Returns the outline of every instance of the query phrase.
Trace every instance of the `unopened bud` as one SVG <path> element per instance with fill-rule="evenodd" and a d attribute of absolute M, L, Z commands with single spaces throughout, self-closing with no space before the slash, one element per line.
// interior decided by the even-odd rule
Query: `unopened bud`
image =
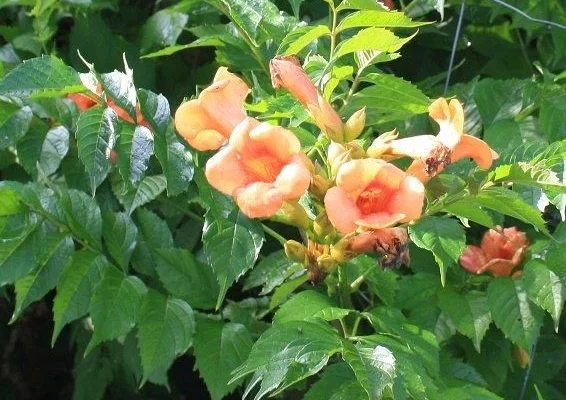
<path fill-rule="evenodd" d="M 331 184 L 328 179 L 319 174 L 312 176 L 311 193 L 318 197 L 318 198 L 323 199 L 328 189 L 330 188 Z"/>
<path fill-rule="evenodd" d="M 289 260 L 294 261 L 300 263 L 304 263 L 306 258 L 306 250 L 305 246 L 301 243 L 294 240 L 287 240 L 284 245 L 284 249 L 285 253 Z"/>
<path fill-rule="evenodd" d="M 328 218 L 326 213 L 322 211 L 322 213 L 318 215 L 315 219 L 313 223 L 313 230 L 316 235 L 320 237 L 324 237 L 333 232 L 334 229 Z"/>
<path fill-rule="evenodd" d="M 286 224 L 295 226 L 300 228 L 307 229 L 310 225 L 310 220 L 303 206 L 298 203 L 298 201 L 286 201 L 278 211 L 272 218 L 272 220 Z"/>
<path fill-rule="evenodd" d="M 366 116 L 365 107 L 355 112 L 345 123 L 344 130 L 344 138 L 347 143 L 359 137 L 363 130 L 365 126 Z"/>
<path fill-rule="evenodd" d="M 317 258 L 317 263 L 319 268 L 327 274 L 332 272 L 336 269 L 337 265 L 337 262 L 332 256 L 324 254 Z"/>
<path fill-rule="evenodd" d="M 398 137 L 396 130 L 394 130 L 382 134 L 377 138 L 372 143 L 367 150 L 367 155 L 372 158 L 381 158 L 383 154 L 387 153 L 390 149 L 390 142 L 394 140 Z"/>

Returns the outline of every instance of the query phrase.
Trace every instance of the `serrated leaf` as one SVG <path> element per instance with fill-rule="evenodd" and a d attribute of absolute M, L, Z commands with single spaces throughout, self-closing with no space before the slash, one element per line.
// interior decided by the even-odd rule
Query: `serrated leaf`
<path fill-rule="evenodd" d="M 392 11 L 365 10 L 352 13 L 342 19 L 336 28 L 336 32 L 340 32 L 346 29 L 362 27 L 395 27 L 412 28 L 430 24 L 431 22 L 413 21 L 402 12 Z"/>
<path fill-rule="evenodd" d="M 304 396 L 304 400 L 331 400 L 354 399 L 362 399 L 367 395 L 355 376 L 350 366 L 344 362 L 340 362 L 329 365 L 325 368 L 320 375 L 320 379 L 312 384 Z"/>
<path fill-rule="evenodd" d="M 248 290 L 255 287 L 262 286 L 262 289 L 259 295 L 264 295 L 269 293 L 276 287 L 280 285 L 288 278 L 300 271 L 304 270 L 304 265 L 289 260 L 282 249 L 272 253 L 260 260 L 250 273 L 244 283 L 244 290 Z"/>
<path fill-rule="evenodd" d="M 158 135 L 164 135 L 171 119 L 169 101 L 161 94 L 158 95 L 148 90 L 143 89 L 139 89 L 137 93 L 141 112 L 144 118 Z"/>
<path fill-rule="evenodd" d="M 42 146 L 41 154 L 39 160 L 39 166 L 43 174 L 48 176 L 56 172 L 60 165 L 61 161 L 65 156 L 69 149 L 69 131 L 63 126 L 60 126 L 53 128 L 48 131 Z"/>
<path fill-rule="evenodd" d="M 409 234 L 412 241 L 419 247 L 428 250 L 432 252 L 439 266 L 442 285 L 444 286 L 446 272 L 448 268 L 456 263 L 464 250 L 466 244 L 464 228 L 455 220 L 447 218 L 435 217 L 426 217 L 421 219 L 414 225 L 409 226 Z"/>
<path fill-rule="evenodd" d="M 412 39 L 415 35 L 410 36 L 406 38 L 400 38 L 390 31 L 386 29 L 377 27 L 369 27 L 361 30 L 352 37 L 341 42 L 337 47 L 334 57 L 338 58 L 351 53 L 359 51 L 376 50 L 383 52 L 392 53 L 398 51 L 401 47 Z"/>
<path fill-rule="evenodd" d="M 212 400 L 219 400 L 231 392 L 240 384 L 239 379 L 228 385 L 231 372 L 247 359 L 253 344 L 251 336 L 244 326 L 240 324 L 223 322 L 202 317 L 197 319 L 197 326 L 194 339 L 194 353 L 196 360 L 195 365 L 206 384 Z"/>
<path fill-rule="evenodd" d="M 136 109 L 137 99 L 136 90 L 133 81 L 132 71 L 125 64 L 126 73 L 115 70 L 112 72 L 104 74 L 100 74 L 98 77 L 99 82 L 106 96 L 111 98 L 117 106 L 128 114 L 130 118 L 128 122 L 136 121 Z"/>
<path fill-rule="evenodd" d="M 25 136 L 20 139 L 16 145 L 18 160 L 20 164 L 27 172 L 33 176 L 37 176 L 37 163 L 40 159 L 44 141 L 49 130 L 49 125 L 43 121 L 37 118 L 31 118 L 31 122 Z"/>
<path fill-rule="evenodd" d="M 258 400 L 271 392 L 278 393 L 296 382 L 313 375 L 323 368 L 331 356 L 342 349 L 342 344 L 337 332 L 326 324 L 300 321 L 294 321 L 284 324 L 278 324 L 264 332 L 254 345 L 248 358 L 244 364 L 234 371 L 231 383 L 252 373 L 254 374 L 244 393 L 243 397 L 247 396 L 255 386 L 261 382 L 260 387 L 254 398 Z"/>
<path fill-rule="evenodd" d="M 248 270 L 252 268 L 258 256 L 264 240 L 263 231 L 257 223 L 247 218 L 241 211 L 237 210 L 226 218 L 212 217 L 207 213 L 203 233 L 203 245 L 208 261 L 212 267 L 219 283 L 220 291 L 217 301 L 216 308 L 218 309 L 222 303 L 229 287 L 242 275 Z M 227 260 L 226 254 L 231 255 Z"/>
<path fill-rule="evenodd" d="M 560 317 L 564 306 L 565 294 L 565 287 L 559 276 L 548 268 L 543 262 L 535 259 L 528 262 L 524 268 L 523 282 L 525 290 L 530 300 L 550 314 L 554 321 L 555 327 L 555 331 L 558 332 Z"/>
<path fill-rule="evenodd" d="M 392 386 L 396 375 L 396 361 L 392 352 L 385 347 L 380 345 L 374 347 L 360 345 L 356 346 L 348 341 L 343 341 L 344 349 L 342 355 L 343 359 L 350 365 L 357 379 L 366 392 L 368 398 L 372 400 L 378 400 L 382 398 L 382 393 L 387 386 Z"/>
<path fill-rule="evenodd" d="M 489 79 L 482 79 L 475 87 L 473 97 L 483 121 L 484 127 L 488 127 L 493 123 L 499 120 L 509 119 L 513 119 L 515 116 L 523 107 L 525 87 L 528 81 L 524 80 L 497 80 Z"/>
<path fill-rule="evenodd" d="M 89 196 L 85 193 L 74 189 L 70 189 L 63 193 L 57 203 L 51 203 L 55 208 L 48 211 L 57 215 L 53 215 L 67 225 L 75 236 L 85 240 L 89 244 L 96 247 L 97 249 L 101 249 L 102 219 L 100 209 L 95 199 Z"/>
<path fill-rule="evenodd" d="M 156 268 L 161 281 L 169 292 L 174 296 L 185 300 L 193 307 L 203 309 L 213 309 L 216 303 L 219 290 L 217 281 L 210 266 L 201 263 L 188 251 L 184 249 L 171 248 L 169 249 L 156 249 L 155 253 L 157 257 L 156 264 Z"/>
<path fill-rule="evenodd" d="M 504 277 L 499 277 L 490 282 L 487 291 L 489 305 L 493 319 L 497 327 L 513 342 L 527 351 L 530 352 L 532 346 L 538 337 L 540 328 L 542 324 L 543 314 L 541 310 L 529 300 L 522 281 L 517 279 L 513 279 Z"/>
<path fill-rule="evenodd" d="M 114 146 L 116 140 L 117 122 L 117 117 L 116 112 L 112 109 L 95 106 L 81 114 L 77 122 L 76 136 L 78 151 L 78 155 L 90 177 L 90 183 L 93 195 L 98 186 L 104 180 L 110 169 L 110 153 Z"/>
<path fill-rule="evenodd" d="M 104 212 L 102 216 L 103 220 L 103 236 L 107 249 L 112 257 L 124 271 L 127 271 L 130 258 L 136 246 L 136 240 L 138 231 L 136 226 L 128 215 L 124 213 L 118 213 Z"/>
<path fill-rule="evenodd" d="M 195 181 L 198 187 L 200 196 L 201 204 L 207 211 L 207 213 L 216 218 L 225 218 L 237 208 L 231 197 L 227 196 L 213 188 L 207 180 L 202 169 L 198 169 L 195 174 Z"/>
<path fill-rule="evenodd" d="M 143 370 L 142 385 L 156 373 L 163 371 L 167 371 L 176 357 L 182 354 L 191 346 L 195 327 L 193 309 L 185 302 L 178 299 L 168 299 L 154 290 L 150 289 L 143 300 L 139 319 L 137 335 Z"/>
<path fill-rule="evenodd" d="M 278 54 L 289 55 L 293 55 L 297 54 L 306 47 L 310 45 L 314 41 L 324 36 L 329 36 L 331 33 L 329 29 L 326 25 L 318 25 L 316 26 L 300 26 L 293 30 L 285 37 L 278 50 Z"/>
<path fill-rule="evenodd" d="M 114 268 L 106 268 L 103 276 L 101 280 L 94 289 L 89 309 L 94 327 L 93 335 L 84 353 L 87 354 L 101 342 L 118 338 L 127 334 L 135 325 L 137 321 L 141 302 L 147 290 L 143 282 L 135 276 L 125 276 Z"/>
<path fill-rule="evenodd" d="M 25 136 L 28 131 L 33 115 L 31 108 L 28 106 L 19 107 L 10 103 L 0 102 L 0 150 L 15 145 L 18 140 Z"/>
<path fill-rule="evenodd" d="M 0 287 L 24 277 L 37 266 L 38 261 L 37 256 L 41 248 L 42 241 L 44 240 L 45 234 L 41 226 L 42 221 L 33 215 L 21 214 L 17 214 L 6 217 L 5 224 L 0 234 Z"/>
<path fill-rule="evenodd" d="M 495 228 L 496 222 L 494 218 L 491 214 L 484 210 L 479 205 L 471 203 L 466 203 L 465 201 L 461 201 L 457 203 L 452 203 L 444 207 L 443 211 L 448 212 L 457 216 L 461 218 L 465 218 L 472 221 L 491 229 Z"/>
<path fill-rule="evenodd" d="M 58 97 L 65 94 L 85 90 L 76 71 L 66 65 L 59 59 L 53 56 L 43 56 L 25 61 L 8 73 L 0 83 L 0 95 L 8 96 L 35 97 Z"/>
<path fill-rule="evenodd" d="M 477 351 L 480 352 L 481 342 L 491 323 L 491 316 L 487 298 L 483 293 L 474 291 L 463 295 L 449 288 L 445 288 L 439 292 L 438 304 L 441 310 L 449 316 L 456 326 L 459 332 L 470 338 L 472 340 Z"/>
<path fill-rule="evenodd" d="M 156 136 L 155 145 L 155 152 L 164 173 L 167 178 L 167 191 L 169 196 L 175 196 L 185 191 L 189 186 L 194 176 L 194 165 L 192 153 L 181 143 L 175 133 L 174 129 L 166 129 L 163 133 Z"/>
<path fill-rule="evenodd" d="M 386 11 L 386 9 L 381 2 L 373 0 L 344 0 L 340 2 L 340 5 L 335 10 L 340 11 L 349 9 L 358 10 L 371 10 Z"/>
<path fill-rule="evenodd" d="M 177 12 L 171 9 L 163 9 L 152 15 L 144 24 L 141 31 L 141 38 L 140 49 L 143 54 L 153 49 L 175 44 L 176 40 L 182 32 L 189 18 L 187 14 Z"/>
<path fill-rule="evenodd" d="M 70 237 L 61 235 L 48 235 L 42 243 L 41 254 L 38 267 L 28 275 L 15 281 L 16 303 L 10 323 L 16 321 L 24 310 L 32 303 L 42 298 L 51 290 L 56 286 L 62 271 L 74 251 L 74 245 Z"/>
<path fill-rule="evenodd" d="M 73 400 L 102 400 L 104 396 L 107 387 L 114 377 L 113 366 L 111 361 L 106 357 L 104 357 L 102 351 L 94 351 L 87 356 L 78 358 L 73 371 L 74 382 L 73 393 Z"/>
<path fill-rule="evenodd" d="M 87 314 L 94 289 L 102 277 L 103 271 L 107 268 L 111 268 L 103 256 L 88 250 L 82 250 L 74 253 L 70 261 L 65 267 L 57 286 L 57 293 L 54 300 L 53 310 L 54 316 L 54 328 L 52 338 L 52 346 L 53 346 L 59 334 L 65 325 Z"/>
<path fill-rule="evenodd" d="M 156 198 L 165 190 L 167 182 L 164 175 L 154 175 L 143 178 L 138 187 L 128 191 L 125 193 L 118 195 L 118 199 L 122 203 L 128 214 L 130 214 L 139 207 L 148 203 Z"/>
<path fill-rule="evenodd" d="M 138 185 L 149 165 L 149 161 L 154 149 L 154 138 L 150 130 L 143 126 L 124 125 L 121 130 L 117 148 L 118 152 L 118 166 L 123 179 L 135 186 Z"/>
<path fill-rule="evenodd" d="M 291 321 L 299 321 L 311 319 L 320 319 L 330 321 L 343 318 L 351 312 L 352 310 L 340 308 L 330 300 L 327 296 L 312 290 L 306 290 L 295 295 L 282 305 L 275 315 L 273 321 L 275 323 L 285 323 Z"/>

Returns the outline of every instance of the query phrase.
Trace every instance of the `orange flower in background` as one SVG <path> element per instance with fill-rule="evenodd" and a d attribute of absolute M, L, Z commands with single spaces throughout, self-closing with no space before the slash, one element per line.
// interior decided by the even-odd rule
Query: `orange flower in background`
<path fill-rule="evenodd" d="M 235 127 L 247 117 L 243 105 L 244 101 L 250 90 L 244 81 L 228 71 L 226 67 L 220 67 L 216 74 L 212 85 L 202 91 L 198 98 L 184 103 L 178 108 L 175 114 L 175 126 L 180 135 L 194 148 L 201 151 L 218 149 L 227 141 Z"/>
<path fill-rule="evenodd" d="M 307 107 L 309 113 L 317 126 L 333 140 L 339 142 L 343 142 L 344 138 L 344 125 L 339 116 L 329 103 L 324 99 L 303 69 L 298 59 L 294 56 L 280 56 L 273 58 L 270 62 L 270 71 L 273 88 L 283 88 L 290 92 L 297 100 Z"/>
<path fill-rule="evenodd" d="M 476 274 L 480 274 L 487 271 L 491 272 L 495 276 L 509 276 L 514 268 L 521 263 L 525 250 L 529 245 L 529 241 L 525 233 L 518 230 L 514 227 L 502 229 L 499 225 L 496 230 L 491 229 L 484 234 L 480 246 L 468 245 L 460 258 L 461 265 L 468 271 Z"/>
<path fill-rule="evenodd" d="M 78 93 L 72 93 L 67 96 L 68 98 L 72 100 L 81 111 L 85 111 L 89 109 L 97 104 L 97 102 L 88 96 L 84 94 Z"/>
<path fill-rule="evenodd" d="M 359 227 L 371 229 L 379 229 L 391 226 L 400 222 L 408 222 L 421 216 L 424 199 L 424 185 L 417 179 L 407 174 L 393 165 L 377 159 L 361 159 L 347 162 L 340 167 L 336 180 L 337 186 L 330 188 L 325 195 L 324 201 L 328 217 L 333 226 L 341 233 L 348 233 L 354 231 Z"/>
<path fill-rule="evenodd" d="M 390 134 L 376 139 L 366 153 L 372 157 L 380 157 L 386 159 L 392 159 L 405 156 L 415 159 L 407 170 L 409 174 L 419 178 L 422 182 L 426 182 L 452 162 L 465 158 L 472 158 L 480 168 L 487 169 L 491 167 L 493 160 L 497 159 L 498 154 L 490 148 L 488 144 L 478 138 L 463 133 L 464 113 L 461 103 L 454 98 L 448 103 L 446 99 L 440 97 L 429 106 L 429 116 L 439 124 L 440 130 L 436 136 L 430 135 L 423 135 L 400 139 L 396 139 L 396 135 Z"/>
<path fill-rule="evenodd" d="M 297 199 L 305 193 L 310 185 L 311 175 L 300 152 L 301 146 L 299 141 L 293 133 L 281 127 L 259 122 L 251 118 L 247 118 L 236 127 L 230 137 L 229 144 L 210 159 L 206 165 L 206 176 L 210 184 L 218 190 L 233 197 L 243 213 L 252 218 L 265 218 L 273 216 L 283 205 L 284 201 Z"/>

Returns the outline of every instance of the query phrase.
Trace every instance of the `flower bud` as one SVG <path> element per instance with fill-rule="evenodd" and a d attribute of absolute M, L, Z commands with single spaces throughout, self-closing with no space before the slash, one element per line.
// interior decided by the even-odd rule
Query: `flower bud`
<path fill-rule="evenodd" d="M 309 229 L 308 228 L 310 224 L 310 220 L 304 208 L 296 201 L 286 201 L 275 215 L 271 219 L 275 221 L 294 226 L 305 229 Z"/>
<path fill-rule="evenodd" d="M 304 245 L 294 240 L 287 240 L 284 245 L 284 249 L 285 253 L 289 260 L 294 261 L 300 263 L 305 263 L 306 257 L 306 249 Z"/>
<path fill-rule="evenodd" d="M 326 178 L 319 174 L 312 176 L 311 192 L 313 194 L 321 199 L 323 199 L 327 191 L 331 186 L 331 182 Z"/>
<path fill-rule="evenodd" d="M 367 150 L 367 155 L 372 158 L 381 158 L 381 156 L 389 151 L 390 147 L 390 143 L 398 137 L 396 130 L 386 132 L 382 134 L 377 138 L 373 142 Z"/>
<path fill-rule="evenodd" d="M 356 112 L 349 118 L 345 124 L 344 129 L 344 139 L 347 143 L 359 137 L 363 130 L 365 126 L 366 116 L 365 107 Z"/>
<path fill-rule="evenodd" d="M 323 212 L 316 217 L 313 223 L 313 230 L 316 235 L 320 237 L 324 237 L 333 232 L 334 229 L 331 224 L 325 212 Z"/>
<path fill-rule="evenodd" d="M 326 254 L 323 254 L 317 258 L 317 263 L 319 268 L 327 274 L 332 272 L 336 269 L 337 265 L 337 261 L 331 256 Z"/>

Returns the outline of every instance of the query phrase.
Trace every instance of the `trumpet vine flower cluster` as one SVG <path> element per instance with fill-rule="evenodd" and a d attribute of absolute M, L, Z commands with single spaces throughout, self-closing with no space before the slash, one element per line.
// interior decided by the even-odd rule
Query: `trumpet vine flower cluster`
<path fill-rule="evenodd" d="M 217 72 L 212 85 L 202 91 L 197 98 L 183 103 L 175 112 L 175 125 L 178 132 L 191 146 L 200 151 L 219 150 L 206 162 L 205 173 L 211 186 L 233 198 L 242 212 L 250 218 L 276 218 L 306 229 L 309 242 L 305 245 L 291 240 L 286 247 L 289 257 L 302 262 L 310 269 L 329 273 L 338 262 L 359 253 L 377 252 L 385 255 L 382 264 L 395 266 L 408 261 L 406 224 L 421 218 L 425 197 L 425 184 L 449 164 L 464 158 L 471 158 L 483 169 L 489 168 L 498 155 L 482 140 L 464 133 L 464 112 L 459 100 L 436 99 L 429 107 L 429 116 L 440 125 L 438 134 L 401 138 L 394 132 L 382 134 L 365 150 L 357 139 L 365 129 L 365 109 L 360 109 L 345 122 L 311 81 L 296 57 L 275 57 L 270 63 L 271 78 L 274 88 L 287 90 L 304 106 L 312 121 L 328 139 L 326 149 L 311 160 L 302 150 L 300 142 L 291 130 L 266 122 L 261 122 L 245 113 L 244 103 L 250 89 L 243 80 L 222 67 Z M 320 215 L 311 221 L 298 200 L 308 192 Z M 406 172 L 389 162 L 402 157 L 414 159 Z"/>

